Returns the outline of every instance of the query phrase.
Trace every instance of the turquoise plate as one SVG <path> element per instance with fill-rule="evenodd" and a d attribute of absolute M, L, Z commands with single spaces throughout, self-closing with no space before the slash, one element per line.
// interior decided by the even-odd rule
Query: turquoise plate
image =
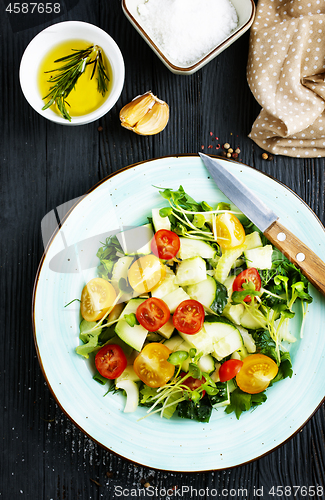
<path fill-rule="evenodd" d="M 145 408 L 138 408 L 135 413 L 124 414 L 124 397 L 118 394 L 103 395 L 107 389 L 92 380 L 93 367 L 74 352 L 79 343 L 78 330 L 80 320 L 78 301 L 65 308 L 68 302 L 79 297 L 86 282 L 96 275 L 96 259 L 89 257 L 88 269 L 78 243 L 88 238 L 96 243 L 95 248 L 101 247 L 102 237 L 95 236 L 126 226 L 140 225 L 146 222 L 152 208 L 167 205 L 154 186 L 177 189 L 181 185 L 196 200 L 211 203 L 227 200 L 212 181 L 197 155 L 161 158 L 130 166 L 105 179 L 97 185 L 75 206 L 50 242 L 41 262 L 35 283 L 33 303 L 34 338 L 40 364 L 47 382 L 60 407 L 83 432 L 107 449 L 125 458 L 148 467 L 174 471 L 207 471 L 237 466 L 260 457 L 282 444 L 302 427 L 321 404 L 325 393 L 325 337 L 324 333 L 325 315 L 325 299 L 311 286 L 311 292 L 314 298 L 306 317 L 303 339 L 299 338 L 300 317 L 296 314 L 291 331 L 299 339 L 290 347 L 294 371 L 293 377 L 277 383 L 267 391 L 267 402 L 237 419 L 234 415 L 228 415 L 221 409 L 214 411 L 209 423 L 199 423 L 174 417 L 170 420 L 162 419 L 157 415 L 138 421 L 145 413 Z M 295 194 L 279 182 L 245 165 L 225 160 L 220 160 L 278 214 L 283 223 L 325 261 L 325 229 L 309 207 Z M 67 246 L 75 251 L 76 262 L 83 263 L 72 272 L 56 272 L 52 259 Z"/>

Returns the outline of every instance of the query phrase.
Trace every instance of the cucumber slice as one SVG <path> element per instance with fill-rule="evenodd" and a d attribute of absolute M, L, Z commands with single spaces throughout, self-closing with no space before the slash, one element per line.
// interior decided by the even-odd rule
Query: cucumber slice
<path fill-rule="evenodd" d="M 235 326 L 231 332 L 228 335 L 221 339 L 216 343 L 214 345 L 214 350 L 213 355 L 218 361 L 228 356 L 239 349 L 243 347 L 243 341 L 239 331 Z"/>
<path fill-rule="evenodd" d="M 253 267 L 259 269 L 271 269 L 272 265 L 272 257 L 273 249 L 272 245 L 266 245 L 266 246 L 243 251 L 246 259 L 247 267 Z"/>
<path fill-rule="evenodd" d="M 239 304 L 233 305 L 229 303 L 225 306 L 225 307 L 222 313 L 222 315 L 229 319 L 231 321 L 236 325 L 241 325 L 240 321 L 243 314 L 245 310 L 245 308 L 243 304 Z"/>
<path fill-rule="evenodd" d="M 138 351 L 141 351 L 142 348 L 148 333 L 148 331 L 141 325 L 135 325 L 132 327 L 128 324 L 124 318 L 124 315 L 134 313 L 136 312 L 137 308 L 146 299 L 131 299 L 128 303 L 123 311 L 122 310 L 121 316 L 115 327 L 115 332 L 118 336 L 121 339 L 127 344 Z"/>
<path fill-rule="evenodd" d="M 197 364 L 201 371 L 209 374 L 213 372 L 215 369 L 215 361 L 213 357 L 209 354 L 203 356 L 199 359 Z"/>
<path fill-rule="evenodd" d="M 254 311 L 254 315 L 250 313 L 250 311 L 246 309 L 243 314 L 240 320 L 240 325 L 249 330 L 251 329 L 254 330 L 264 328 L 266 328 L 267 324 L 265 317 L 263 316 L 261 312 L 257 309 Z"/>
<path fill-rule="evenodd" d="M 180 335 L 176 335 L 171 338 L 165 341 L 164 340 L 164 345 L 168 347 L 172 352 L 176 351 L 180 345 L 184 342 L 184 340 Z"/>
<path fill-rule="evenodd" d="M 182 261 L 179 265 L 177 269 L 176 276 L 176 283 L 181 286 L 186 286 L 198 283 L 206 279 L 207 276 L 206 271 L 206 264 L 204 260 L 200 257 L 194 257 Z"/>
<path fill-rule="evenodd" d="M 111 282 L 118 293 L 119 289 L 119 282 L 121 278 L 127 281 L 128 271 L 135 257 L 129 256 L 125 256 L 118 259 L 113 268 L 112 274 L 112 278 Z M 123 293 L 120 298 L 118 302 L 128 302 L 129 300 L 137 295 L 135 291 L 128 293 Z"/>
<path fill-rule="evenodd" d="M 177 289 L 165 296 L 161 299 L 165 302 L 169 309 L 172 314 L 174 313 L 178 305 L 185 300 L 189 300 L 190 296 L 185 292 L 183 288 L 179 287 Z"/>
<path fill-rule="evenodd" d="M 263 245 L 260 235 L 260 233 L 256 231 L 254 231 L 254 232 L 247 235 L 246 236 L 245 240 L 246 250 L 249 250 L 255 248 L 262 247 Z"/>
<path fill-rule="evenodd" d="M 207 278 L 199 283 L 186 287 L 186 291 L 191 298 L 200 302 L 204 306 L 209 308 L 213 303 L 215 299 L 216 295 L 217 287 L 215 279 L 207 274 Z"/>
<path fill-rule="evenodd" d="M 236 277 L 236 275 L 231 275 L 226 278 L 223 284 L 227 288 L 228 296 L 228 302 L 230 302 L 232 293 L 233 293 L 233 283 Z"/>
<path fill-rule="evenodd" d="M 215 369 L 214 371 L 210 376 L 214 382 L 220 382 L 219 371 L 221 364 L 219 362 L 215 361 Z"/>
<path fill-rule="evenodd" d="M 133 257 L 129 256 L 125 256 L 119 258 L 114 265 L 112 272 L 112 276 L 111 280 L 113 285 L 117 285 L 118 287 L 119 280 L 122 278 L 126 280 L 128 275 L 128 271 L 134 259 Z"/>
<path fill-rule="evenodd" d="M 231 359 L 235 359 L 242 360 L 246 358 L 249 354 L 244 344 L 241 348 L 236 351 L 232 353 L 231 358 Z"/>
<path fill-rule="evenodd" d="M 241 334 L 244 344 L 244 346 L 249 354 L 257 352 L 256 351 L 256 345 L 254 340 L 252 336 L 246 329 L 241 326 L 238 326 L 238 328 Z"/>
<path fill-rule="evenodd" d="M 152 224 L 146 224 L 117 234 L 116 236 L 126 256 L 127 255 L 135 255 L 139 254 L 146 255 L 151 253 L 151 241 L 154 235 Z"/>
<path fill-rule="evenodd" d="M 179 334 L 190 346 L 197 349 L 197 353 L 201 353 L 204 355 L 212 353 L 214 349 L 212 337 L 207 333 L 204 326 L 199 332 L 193 335 L 189 335 L 181 332 Z"/>
<path fill-rule="evenodd" d="M 174 273 L 172 274 L 167 274 L 164 280 L 159 284 L 154 287 L 151 291 L 151 295 L 152 297 L 161 298 L 161 299 L 165 296 L 169 294 L 179 288 L 179 286 L 175 283 L 176 277 Z"/>
<path fill-rule="evenodd" d="M 233 325 L 230 321 L 225 318 L 216 316 L 209 315 L 205 317 L 204 328 L 205 330 L 213 341 L 215 343 L 229 335 L 233 330 L 238 331 L 235 325 Z"/>
<path fill-rule="evenodd" d="M 140 381 L 140 379 L 137 375 L 134 370 L 133 365 L 128 365 L 123 372 L 119 377 L 115 379 L 115 382 L 116 386 L 119 382 L 126 380 L 130 380 L 134 382 Z"/>
<path fill-rule="evenodd" d="M 213 408 L 217 408 L 226 406 L 230 404 L 230 396 L 229 383 L 227 382 L 220 382 L 220 381 L 216 383 L 217 390 L 218 388 L 218 393 L 214 396 L 211 399 L 212 404 Z"/>
<path fill-rule="evenodd" d="M 126 305 L 122 302 L 118 302 L 120 303 L 117 303 L 109 314 L 107 318 L 107 323 L 109 323 L 116 320 L 120 317 L 121 313 L 123 310 L 125 306 Z"/>
<path fill-rule="evenodd" d="M 164 217 L 161 217 L 159 213 L 160 209 L 158 208 L 154 208 L 156 209 L 152 209 L 152 220 L 155 231 L 156 232 L 162 229 L 171 230 L 171 224 L 169 219 L 168 216 Z"/>
<path fill-rule="evenodd" d="M 230 359 L 241 360 L 240 350 L 233 352 L 230 358 Z M 245 349 L 246 350 L 243 346 L 242 349 Z"/>
<path fill-rule="evenodd" d="M 290 333 L 289 328 L 289 324 L 288 317 L 282 324 L 279 330 L 276 331 L 278 331 L 278 337 L 282 343 L 282 341 L 285 341 L 291 343 L 297 342 L 297 338 Z M 277 329 L 281 320 L 277 319 L 274 323 L 274 327 Z"/>
<path fill-rule="evenodd" d="M 216 256 L 217 252 L 214 248 L 207 243 L 201 240 L 182 237 L 180 237 L 180 244 L 179 257 L 183 260 L 198 256 L 199 256 L 205 259 L 212 259 Z"/>
<path fill-rule="evenodd" d="M 246 248 L 245 244 L 229 250 L 224 250 L 222 255 L 218 262 L 215 273 L 215 279 L 221 283 L 224 283 L 232 267 L 235 262 L 242 254 Z"/>
<path fill-rule="evenodd" d="M 169 339 L 171 336 L 174 330 L 174 327 L 173 322 L 171 316 L 169 319 L 158 331 L 164 338 Z"/>
<path fill-rule="evenodd" d="M 125 406 L 124 411 L 126 413 L 134 412 L 137 409 L 139 400 L 139 390 L 138 386 L 134 381 L 128 380 L 123 380 L 117 383 L 115 388 L 124 390 L 126 393 L 126 397 L 127 397 Z"/>
<path fill-rule="evenodd" d="M 228 301 L 228 293 L 227 289 L 223 284 L 218 282 L 211 276 L 207 273 L 207 278 L 201 282 L 190 286 L 186 288 L 187 293 L 194 299 L 200 302 L 206 308 L 209 313 L 214 313 L 218 315 L 222 314 L 223 311 Z"/>

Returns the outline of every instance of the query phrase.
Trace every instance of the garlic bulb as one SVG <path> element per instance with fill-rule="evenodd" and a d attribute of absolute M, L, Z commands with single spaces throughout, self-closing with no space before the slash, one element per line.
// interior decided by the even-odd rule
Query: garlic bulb
<path fill-rule="evenodd" d="M 149 91 L 135 98 L 121 109 L 120 114 L 121 125 L 126 128 L 140 135 L 153 135 L 162 131 L 167 125 L 169 118 L 169 107 L 166 102 L 162 101 L 155 96 Z"/>

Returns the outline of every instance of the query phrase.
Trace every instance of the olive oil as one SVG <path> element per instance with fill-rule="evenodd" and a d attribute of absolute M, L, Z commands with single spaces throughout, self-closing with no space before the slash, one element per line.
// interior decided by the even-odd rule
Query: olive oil
<path fill-rule="evenodd" d="M 87 65 L 85 71 L 78 80 L 74 88 L 66 99 L 67 104 L 67 108 L 71 117 L 83 116 L 92 112 L 99 108 L 109 96 L 112 84 L 112 73 L 110 64 L 105 54 L 103 56 L 106 72 L 109 78 L 108 89 L 104 96 L 97 90 L 97 77 L 96 72 L 92 79 L 93 64 Z M 57 72 L 51 70 L 59 69 L 65 61 L 56 63 L 54 61 L 65 56 L 73 54 L 73 49 L 81 50 L 90 47 L 94 43 L 81 40 L 67 40 L 54 47 L 44 58 L 41 62 L 38 73 L 38 84 L 41 97 L 44 98 L 49 93 L 49 89 L 54 84 L 48 81 L 51 77 L 56 76 Z M 54 103 L 50 109 L 60 114 L 56 105 Z"/>

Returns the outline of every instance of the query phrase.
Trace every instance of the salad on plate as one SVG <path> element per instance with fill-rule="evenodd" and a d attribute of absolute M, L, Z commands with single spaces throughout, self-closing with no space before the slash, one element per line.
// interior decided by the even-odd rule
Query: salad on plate
<path fill-rule="evenodd" d="M 166 418 L 176 416 L 208 423 L 213 410 L 235 413 L 236 417 L 266 401 L 268 387 L 293 374 L 289 346 L 300 339 L 290 331 L 290 321 L 296 314 L 301 319 L 300 337 L 303 335 L 303 325 L 308 305 L 313 300 L 308 291 L 308 281 L 294 265 L 266 239 L 253 223 L 232 204 L 222 202 L 211 206 L 206 201 L 197 202 L 180 186 L 178 190 L 164 189 L 158 192 L 167 201 L 164 208 L 152 208 L 146 225 L 123 231 L 107 238 L 98 251 L 99 264 L 96 277 L 89 281 L 83 288 L 80 300 L 81 323 L 79 337 L 82 343 L 76 347 L 76 352 L 87 360 L 93 357 L 96 370 L 93 378 L 104 386 L 110 380 L 106 393 L 121 391 L 126 395 L 124 412 L 133 412 L 140 406 L 148 408 L 143 419 L 155 413 Z"/>

